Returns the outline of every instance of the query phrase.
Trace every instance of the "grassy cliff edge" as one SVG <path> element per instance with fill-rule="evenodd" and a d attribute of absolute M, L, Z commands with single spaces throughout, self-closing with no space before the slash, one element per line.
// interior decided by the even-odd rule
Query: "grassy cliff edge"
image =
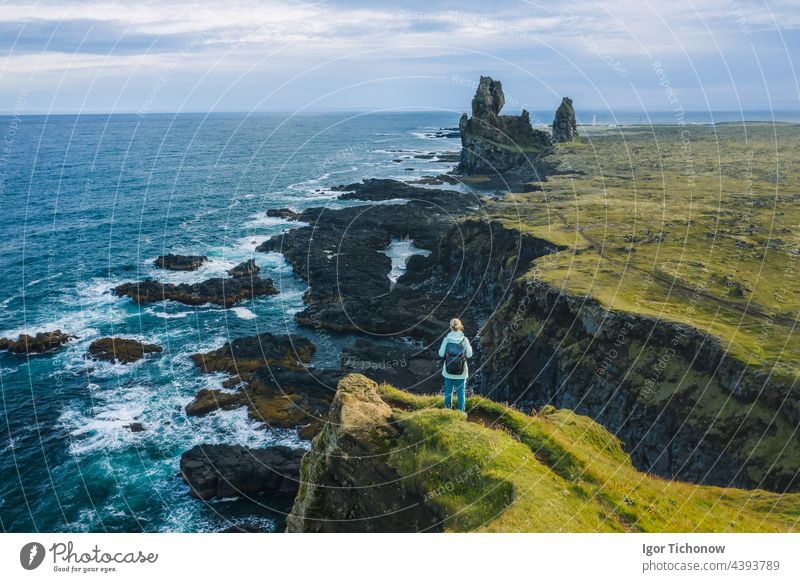
<path fill-rule="evenodd" d="M 303 461 L 301 489 L 289 519 L 290 531 L 322 531 L 307 525 L 324 520 L 328 531 L 378 531 L 395 530 L 522 532 L 756 532 L 797 531 L 800 514 L 800 495 L 695 485 L 661 479 L 635 470 L 620 441 L 589 417 L 547 407 L 530 415 L 478 396 L 467 399 L 468 419 L 456 411 L 443 410 L 439 396 L 417 396 L 351 373 L 340 383 L 329 420 Z M 348 494 L 358 490 L 358 504 L 336 502 L 335 496 Z M 327 497 L 326 515 L 315 515 L 321 489 Z M 425 518 L 413 520 L 408 528 L 399 517 L 406 511 Z M 375 419 L 368 417 L 373 410 L 381 411 Z M 390 510 L 393 521 L 384 521 Z"/>

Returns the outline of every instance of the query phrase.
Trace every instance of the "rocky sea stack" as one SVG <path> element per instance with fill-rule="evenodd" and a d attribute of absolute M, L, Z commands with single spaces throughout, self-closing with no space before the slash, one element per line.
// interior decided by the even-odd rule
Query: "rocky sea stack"
<path fill-rule="evenodd" d="M 564 97 L 560 106 L 556 111 L 552 127 L 553 138 L 556 142 L 561 143 L 572 141 L 577 138 L 577 129 L 576 116 L 572 100 L 568 97 Z"/>
<path fill-rule="evenodd" d="M 482 76 L 472 103 L 472 118 L 463 113 L 459 123 L 462 146 L 460 161 L 456 172 L 469 175 L 478 174 L 501 177 L 505 180 L 521 179 L 526 181 L 541 180 L 545 171 L 542 157 L 551 151 L 552 139 L 548 132 L 535 129 L 531 125 L 529 113 L 524 109 L 520 115 L 499 115 L 505 101 L 501 82 Z"/>

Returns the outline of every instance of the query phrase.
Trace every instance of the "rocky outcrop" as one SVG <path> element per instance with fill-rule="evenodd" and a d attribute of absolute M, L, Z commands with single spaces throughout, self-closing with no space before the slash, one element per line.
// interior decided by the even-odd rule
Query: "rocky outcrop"
<path fill-rule="evenodd" d="M 534 129 L 531 124 L 529 113 L 523 110 L 520 116 L 499 114 L 505 102 L 501 82 L 482 76 L 472 102 L 472 116 L 462 115 L 459 125 L 462 147 L 460 161 L 456 171 L 463 174 L 484 174 L 505 182 L 528 181 L 538 181 L 543 180 L 550 165 L 544 158 L 551 151 L 552 141 L 548 132 Z"/>
<path fill-rule="evenodd" d="M 373 340 L 357 339 L 354 343 L 343 349 L 341 366 L 345 372 L 360 373 L 377 382 L 400 386 L 411 392 L 424 393 L 434 393 L 441 389 L 441 371 L 442 363 L 437 351 L 438 345 L 418 347 L 397 342 L 390 344 L 381 344 Z"/>
<path fill-rule="evenodd" d="M 328 421 L 313 442 L 311 451 L 303 458 L 301 470 L 301 485 L 287 520 L 287 532 L 397 532 L 442 531 L 441 519 L 425 502 L 423 495 L 396 473 L 387 462 L 387 455 L 400 432 L 393 420 L 393 411 L 379 396 L 374 382 L 359 374 L 349 374 L 341 380 L 330 410 Z"/>
<path fill-rule="evenodd" d="M 578 137 L 577 131 L 576 116 L 572 100 L 568 97 L 564 97 L 559 107 L 556 112 L 552 126 L 552 134 L 555 142 L 562 143 L 572 141 Z"/>
<path fill-rule="evenodd" d="M 240 277 L 253 277 L 260 272 L 260 267 L 257 266 L 254 259 L 250 259 L 241 263 L 235 267 L 227 271 L 228 275 L 235 278 Z"/>
<path fill-rule="evenodd" d="M 191 356 L 196 363 L 205 373 L 222 372 L 232 375 L 227 385 L 235 391 L 225 391 L 218 389 L 201 389 L 185 409 L 189 416 L 199 416 L 221 409 L 225 410 L 246 407 L 250 417 L 272 428 L 298 428 L 301 438 L 311 438 L 320 430 L 341 373 L 337 370 L 316 370 L 304 367 L 315 351 L 314 343 L 299 336 L 281 336 L 265 333 L 258 336 L 239 338 L 212 352 Z"/>
<path fill-rule="evenodd" d="M 189 494 L 201 500 L 267 494 L 292 496 L 298 491 L 300 463 L 306 450 L 279 446 L 257 449 L 237 445 L 211 444 L 200 444 L 183 453 L 180 460 L 180 471 L 184 480 L 189 486 Z"/>
<path fill-rule="evenodd" d="M 227 392 L 217 389 L 201 389 L 186 409 L 187 416 L 200 416 L 220 409 L 225 410 L 246 407 L 251 419 L 264 423 L 265 427 L 283 429 L 297 429 L 300 438 L 309 439 L 320 431 L 334 394 L 336 384 L 342 373 L 337 370 L 298 370 L 275 365 L 258 368 L 244 378 L 234 377 L 230 383 L 237 386 L 234 392 Z"/>
<path fill-rule="evenodd" d="M 474 202 L 472 196 L 457 191 L 414 187 L 398 181 L 375 179 L 336 188 L 343 192 L 339 198 L 349 200 L 382 201 L 404 198 L 409 201 L 402 206 L 380 204 L 331 210 L 314 208 L 304 211 L 299 219 L 310 224 L 272 238 L 259 246 L 258 251 L 281 251 L 296 273 L 309 283 L 310 290 L 306 298 L 309 307 L 295 315 L 298 323 L 318 329 L 404 335 L 428 339 L 438 337 L 453 313 L 463 312 L 463 305 L 438 290 L 413 288 L 408 277 L 402 278 L 393 288 L 388 277 L 392 262 L 384 252 L 394 238 L 411 238 L 417 247 L 432 252 L 430 257 L 414 256 L 407 264 L 407 272 L 416 274 L 416 281 L 421 282 L 435 264 L 440 240 L 455 218 Z"/>
<path fill-rule="evenodd" d="M 269 217 L 277 218 L 281 218 L 287 220 L 297 220 L 299 213 L 287 208 L 282 208 L 280 209 L 271 209 L 267 210 L 266 215 Z"/>
<path fill-rule="evenodd" d="M 281 365 L 292 368 L 297 368 L 310 361 L 316 349 L 314 343 L 300 335 L 276 335 L 269 333 L 263 333 L 256 336 L 241 337 L 225 343 L 221 348 L 207 353 L 193 355 L 192 360 L 207 373 L 218 372 L 241 375 L 251 372 L 265 365 Z"/>
<path fill-rule="evenodd" d="M 5 350 L 17 355 L 44 354 L 54 352 L 69 341 L 72 337 L 59 330 L 47 332 L 40 332 L 33 336 L 26 334 L 20 334 L 16 340 L 4 338 L 0 338 L 0 350 Z"/>
<path fill-rule="evenodd" d="M 157 345 L 144 343 L 136 340 L 120 338 L 107 337 L 96 340 L 90 344 L 87 355 L 91 358 L 104 361 L 126 363 L 131 363 L 139 360 L 145 357 L 145 355 L 155 353 L 161 353 L 163 348 Z"/>
<path fill-rule="evenodd" d="M 154 262 L 155 266 L 164 269 L 178 271 L 193 271 L 198 269 L 208 260 L 207 256 L 182 255 L 169 254 L 158 257 Z"/>
<path fill-rule="evenodd" d="M 231 307 L 244 300 L 267 295 L 273 295 L 279 292 L 270 278 L 263 279 L 257 276 L 249 277 L 215 278 L 194 284 L 183 283 L 179 284 L 165 283 L 149 280 L 121 284 L 114 289 L 114 293 L 121 297 L 126 296 L 132 298 L 137 304 L 157 302 L 171 300 L 185 304 L 195 306 L 207 304 L 213 304 Z"/>

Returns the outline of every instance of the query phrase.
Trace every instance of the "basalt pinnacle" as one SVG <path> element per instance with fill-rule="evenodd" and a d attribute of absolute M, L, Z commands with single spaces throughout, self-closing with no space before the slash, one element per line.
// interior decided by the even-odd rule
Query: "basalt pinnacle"
<path fill-rule="evenodd" d="M 532 128 L 529 113 L 524 109 L 520 115 L 499 115 L 505 101 L 501 82 L 482 75 L 472 102 L 472 118 L 463 113 L 459 125 L 462 143 L 461 157 L 457 172 L 468 175 L 483 174 L 511 181 L 526 180 L 539 180 L 543 178 L 544 167 L 540 158 L 551 150 L 552 142 L 549 132 Z"/>
<path fill-rule="evenodd" d="M 553 139 L 559 143 L 568 142 L 574 140 L 577 136 L 577 132 L 576 117 L 572 99 L 565 96 L 556 112 L 552 126 Z"/>

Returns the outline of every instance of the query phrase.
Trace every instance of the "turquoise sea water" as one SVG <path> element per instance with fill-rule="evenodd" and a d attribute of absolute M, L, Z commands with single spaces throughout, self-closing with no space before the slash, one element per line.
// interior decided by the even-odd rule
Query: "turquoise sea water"
<path fill-rule="evenodd" d="M 182 410 L 201 387 L 220 387 L 223 376 L 201 376 L 189 355 L 217 348 L 231 338 L 263 332 L 302 333 L 314 340 L 314 330 L 296 328 L 292 315 L 301 308 L 305 284 L 292 273 L 280 254 L 254 253 L 254 246 L 291 225 L 286 221 L 265 217 L 268 208 L 345 204 L 324 188 L 373 176 L 406 178 L 448 171 L 453 165 L 414 157 L 418 153 L 461 147 L 458 139 L 428 139 L 425 132 L 458 124 L 453 114 L 422 113 L 365 115 L 232 115 L 73 116 L 0 118 L 0 128 L 7 138 L 0 164 L 0 338 L 58 328 L 78 337 L 56 354 L 24 358 L 0 351 L 0 527 L 5 531 L 216 531 L 245 520 L 271 528 L 281 523 L 269 501 L 223 500 L 206 503 L 191 499 L 178 473 L 180 454 L 197 443 L 235 443 L 252 446 L 300 443 L 293 431 L 266 430 L 248 418 L 245 410 L 221 411 L 202 418 L 188 418 Z M 280 288 L 280 295 L 244 302 L 234 309 L 206 306 L 195 308 L 173 303 L 138 306 L 108 293 L 118 283 L 152 277 L 165 281 L 197 281 L 214 276 L 251 257 Z M 90 341 L 110 335 L 141 339 L 164 346 L 164 353 L 132 365 L 113 365 L 84 359 Z M 156 256 L 170 252 L 207 255 L 213 259 L 199 271 L 188 273 L 161 271 L 151 265 Z M 145 425 L 145 432 L 132 432 L 124 426 L 134 420 Z M 327 350 L 322 350 L 315 364 L 324 366 Z"/>

